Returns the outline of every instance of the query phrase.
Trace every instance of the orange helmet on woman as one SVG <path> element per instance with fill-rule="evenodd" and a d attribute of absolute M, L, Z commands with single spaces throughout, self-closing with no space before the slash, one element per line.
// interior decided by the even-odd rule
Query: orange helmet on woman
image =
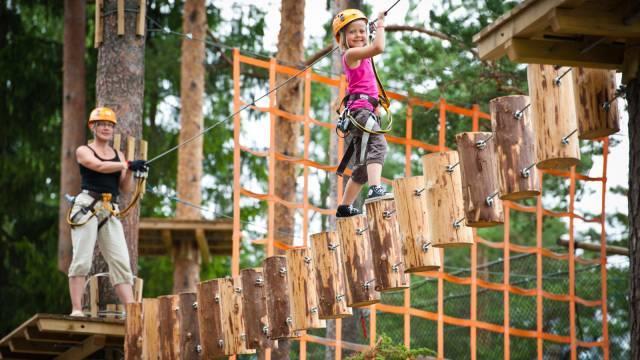
<path fill-rule="evenodd" d="M 347 9 L 340 12 L 334 17 L 332 25 L 333 29 L 333 33 L 335 38 L 337 42 L 340 42 L 339 35 L 341 30 L 343 29 L 350 23 L 357 20 L 365 20 L 368 24 L 368 19 L 363 12 L 357 9 Z"/>
<path fill-rule="evenodd" d="M 88 125 L 91 126 L 92 122 L 97 121 L 105 121 L 112 122 L 115 126 L 117 123 L 117 118 L 115 113 L 112 109 L 105 107 L 96 107 L 91 113 L 89 118 Z"/>

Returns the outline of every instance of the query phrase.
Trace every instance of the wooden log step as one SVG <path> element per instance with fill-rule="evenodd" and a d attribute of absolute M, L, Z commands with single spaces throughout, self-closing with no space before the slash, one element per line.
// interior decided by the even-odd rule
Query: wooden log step
<path fill-rule="evenodd" d="M 220 288 L 219 279 L 210 280 L 198 283 L 197 288 L 198 315 L 200 342 L 202 353 L 202 359 L 208 359 L 223 356 L 225 355 L 224 348 L 225 339 L 223 331 Z"/>
<path fill-rule="evenodd" d="M 269 324 L 269 335 L 271 339 L 280 339 L 300 336 L 294 331 L 293 316 L 291 313 L 291 294 L 289 286 L 287 260 L 286 256 L 279 255 L 268 257 L 264 260 L 263 268 L 264 268 L 265 283 L 267 291 L 267 300 Z"/>
<path fill-rule="evenodd" d="M 492 129 L 494 134 L 499 168 L 500 198 L 504 200 L 517 200 L 534 197 L 540 194 L 540 187 L 536 165 L 535 132 L 529 111 L 530 101 L 528 96 L 520 95 L 498 97 L 491 100 L 490 105 Z"/>
<path fill-rule="evenodd" d="M 347 305 L 351 307 L 360 307 L 369 305 L 380 302 L 380 293 L 375 290 L 376 280 L 373 268 L 373 262 L 368 227 L 368 223 L 366 215 L 359 215 L 337 219 L 337 225 L 341 246 L 343 251 L 345 272 L 347 281 Z"/>
<path fill-rule="evenodd" d="M 179 299 L 178 295 L 159 296 L 159 307 L 158 311 L 159 327 L 160 353 L 160 357 L 163 359 L 180 359 L 180 336 L 178 318 L 177 312 L 178 314 Z"/>
<path fill-rule="evenodd" d="M 375 290 L 382 292 L 387 292 L 403 290 L 409 287 L 409 277 L 405 272 L 406 269 L 396 207 L 395 202 L 392 198 L 374 198 L 365 204 L 368 221 L 369 232 L 374 270 L 376 281 Z"/>
<path fill-rule="evenodd" d="M 306 248 L 297 248 L 286 251 L 289 280 L 289 286 L 291 290 L 291 300 L 294 331 L 326 327 L 326 321 L 319 319 L 319 305 L 318 296 L 316 290 L 315 263 L 312 259 L 310 249 Z"/>
<path fill-rule="evenodd" d="M 135 302 L 126 304 L 126 310 L 127 316 L 125 322 L 125 339 L 124 343 L 125 357 L 127 359 L 142 359 L 143 345 L 143 320 L 142 303 Z"/>
<path fill-rule="evenodd" d="M 578 128 L 574 95 L 573 82 L 568 74 L 572 69 L 568 67 L 561 67 L 556 69 L 553 65 L 530 64 L 527 71 L 529 92 L 531 103 L 531 114 L 536 131 L 537 167 L 541 169 L 566 169 L 579 163 L 580 159 L 580 154 L 578 136 Z"/>
<path fill-rule="evenodd" d="M 347 286 L 345 273 L 343 265 L 343 256 L 337 232 L 332 231 L 313 234 L 310 236 L 312 248 L 312 257 L 315 263 L 316 281 L 316 291 L 318 295 L 319 307 L 319 319 L 331 319 L 342 318 L 352 316 L 352 309 L 346 305 L 346 300 Z"/>
<path fill-rule="evenodd" d="M 433 247 L 451 247 L 468 246 L 473 244 L 473 232 L 465 223 L 465 217 L 462 192 L 462 184 L 459 159 L 457 151 L 448 151 L 428 154 L 422 157 L 425 182 L 429 234 Z"/>
<path fill-rule="evenodd" d="M 220 296 L 221 300 L 222 326 L 224 337 L 223 347 L 226 355 L 254 354 L 255 350 L 246 348 L 246 333 L 244 325 L 244 318 L 241 281 L 240 277 L 238 276 L 233 278 L 229 277 L 220 280 Z"/>
<path fill-rule="evenodd" d="M 185 292 L 179 294 L 179 305 L 178 316 L 180 335 L 180 351 L 181 359 L 190 360 L 200 359 L 201 350 L 199 332 L 197 293 L 193 292 Z"/>
<path fill-rule="evenodd" d="M 249 268 L 240 270 L 243 293 L 243 307 L 245 315 L 245 326 L 247 342 L 247 347 L 250 349 L 262 350 L 273 347 L 273 342 L 268 335 L 269 330 L 267 298 L 264 276 L 262 268 Z"/>
<path fill-rule="evenodd" d="M 142 300 L 143 320 L 143 346 L 142 359 L 157 359 L 160 357 L 159 322 L 159 299 L 155 298 L 146 298 Z"/>
<path fill-rule="evenodd" d="M 397 216 L 402 246 L 402 251 L 404 262 L 404 271 L 408 273 L 435 270 L 439 269 L 441 264 L 439 250 L 433 248 L 434 243 L 430 236 L 430 230 L 431 226 L 429 223 L 427 201 L 428 190 L 423 176 L 416 176 L 398 179 L 394 179 L 393 184 L 394 192 L 396 195 L 395 205 L 397 210 Z"/>
<path fill-rule="evenodd" d="M 573 81 L 574 99 L 579 130 L 579 138 L 591 140 L 609 136 L 620 131 L 618 108 L 616 92 L 616 88 L 615 71 L 610 70 L 581 68 L 577 67 L 572 69 L 571 76 Z"/>
<path fill-rule="evenodd" d="M 504 215 L 502 201 L 499 197 L 500 187 L 498 177 L 498 168 L 493 133 L 487 132 L 464 132 L 456 135 L 456 140 L 460 157 L 460 162 L 462 182 L 462 191 L 464 203 L 466 224 L 471 227 L 490 227 L 504 223 Z"/>

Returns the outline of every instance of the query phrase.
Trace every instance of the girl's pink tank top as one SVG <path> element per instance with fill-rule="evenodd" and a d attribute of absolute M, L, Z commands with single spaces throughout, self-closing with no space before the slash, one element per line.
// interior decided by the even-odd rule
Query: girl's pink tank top
<path fill-rule="evenodd" d="M 365 94 L 377 100 L 378 98 L 378 89 L 376 80 L 370 58 L 361 59 L 359 66 L 352 69 L 347 66 L 345 57 L 343 54 L 342 61 L 344 70 L 347 82 L 348 81 L 347 94 L 355 94 L 353 93 Z M 365 108 L 374 111 L 374 108 L 370 102 L 364 99 L 358 99 L 348 103 L 347 107 L 351 109 L 360 108 Z"/>

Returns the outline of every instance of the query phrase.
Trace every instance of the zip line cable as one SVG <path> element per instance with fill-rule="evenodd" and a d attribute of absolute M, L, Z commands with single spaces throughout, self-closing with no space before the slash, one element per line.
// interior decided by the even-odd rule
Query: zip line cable
<path fill-rule="evenodd" d="M 237 115 L 244 110 L 255 105 L 256 102 L 268 96 L 288 83 L 293 79 L 298 77 L 321 60 L 335 52 L 339 47 L 335 46 L 328 52 L 300 70 L 277 86 L 251 102 L 244 105 L 236 112 L 206 128 L 197 134 L 186 140 L 167 150 L 147 161 L 147 165 L 159 159 L 185 145 L 189 143 L 213 129 L 224 122 L 225 122 Z M 195 39 L 191 36 L 183 35 L 167 28 L 164 32 L 176 33 L 181 36 L 184 36 L 191 40 L 207 42 L 209 40 L 203 39 Z M 397 1 L 393 4 L 385 12 L 385 16 L 397 3 L 401 0 L 395 0 Z M 161 25 L 153 19 L 152 21 L 158 25 Z M 216 46 L 222 47 L 222 44 L 216 44 Z M 226 44 L 225 47 L 229 47 Z"/>

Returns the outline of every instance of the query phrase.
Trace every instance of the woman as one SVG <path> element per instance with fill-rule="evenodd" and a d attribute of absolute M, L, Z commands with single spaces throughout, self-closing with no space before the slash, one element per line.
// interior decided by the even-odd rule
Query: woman
<path fill-rule="evenodd" d="M 70 294 L 72 305 L 71 316 L 84 316 L 82 309 L 82 300 L 86 279 L 91 267 L 96 240 L 103 256 L 108 264 L 110 279 L 122 304 L 133 302 L 133 276 L 130 266 L 129 256 L 122 225 L 116 215 L 118 210 L 117 199 L 120 191 L 129 192 L 133 186 L 132 171 L 147 171 L 148 167 L 144 160 L 127 161 L 122 153 L 110 146 L 109 142 L 113 138 L 114 130 L 117 120 L 114 111 L 105 107 L 98 107 L 91 112 L 88 125 L 93 134 L 94 140 L 90 145 L 82 145 L 75 150 L 82 180 L 82 190 L 75 198 L 74 204 L 70 213 L 71 233 L 73 249 L 73 258 L 68 272 Z"/>

